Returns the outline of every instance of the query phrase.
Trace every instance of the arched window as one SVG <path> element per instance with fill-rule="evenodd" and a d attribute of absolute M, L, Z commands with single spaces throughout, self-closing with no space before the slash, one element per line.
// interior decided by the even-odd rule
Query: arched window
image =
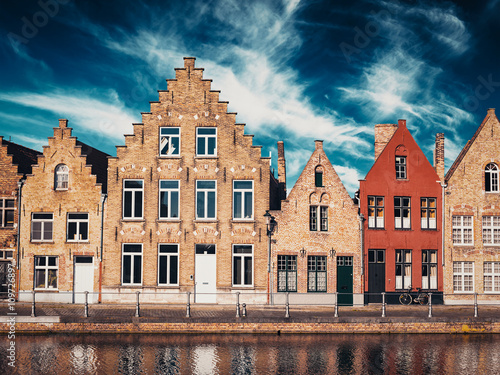
<path fill-rule="evenodd" d="M 495 163 L 490 163 L 486 166 L 485 171 L 485 191 L 488 192 L 498 192 L 499 190 L 499 172 L 498 167 Z"/>
<path fill-rule="evenodd" d="M 323 187 L 323 170 L 322 166 L 317 166 L 315 170 L 315 186 L 318 187 Z"/>
<path fill-rule="evenodd" d="M 68 189 L 69 177 L 69 167 L 63 164 L 61 164 L 56 167 L 55 172 L 55 181 L 54 186 L 55 190 L 66 190 Z"/>

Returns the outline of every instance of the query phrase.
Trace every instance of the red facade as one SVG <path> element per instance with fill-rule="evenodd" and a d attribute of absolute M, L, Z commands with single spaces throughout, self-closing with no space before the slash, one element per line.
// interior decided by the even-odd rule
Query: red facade
<path fill-rule="evenodd" d="M 434 293 L 443 292 L 442 245 L 442 190 L 440 178 L 423 153 L 407 129 L 405 120 L 399 120 L 398 125 L 380 125 L 376 132 L 375 144 L 379 154 L 365 179 L 360 181 L 360 209 L 364 219 L 363 233 L 364 237 L 364 288 L 367 302 L 381 301 L 381 292 L 387 292 L 390 297 L 392 291 L 395 297 L 410 286 L 415 290 L 419 288 Z M 396 300 L 389 297 L 388 302 Z"/>

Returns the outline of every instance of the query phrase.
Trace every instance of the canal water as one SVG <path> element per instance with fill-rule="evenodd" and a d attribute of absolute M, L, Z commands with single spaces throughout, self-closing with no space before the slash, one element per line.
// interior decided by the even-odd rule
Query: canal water
<path fill-rule="evenodd" d="M 206 374 L 432 374 L 500 374 L 500 335 L 404 335 L 400 334 L 292 335 L 164 335 L 128 334 L 106 335 L 19 335 L 15 337 L 16 368 L 9 367 L 9 341 L 6 335 L 0 337 L 0 374 Z"/>

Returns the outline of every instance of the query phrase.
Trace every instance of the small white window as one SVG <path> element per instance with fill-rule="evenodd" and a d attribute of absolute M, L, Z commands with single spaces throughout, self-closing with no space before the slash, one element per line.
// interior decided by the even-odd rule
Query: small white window
<path fill-rule="evenodd" d="M 500 292 L 500 262 L 484 262 L 484 292 Z"/>
<path fill-rule="evenodd" d="M 454 292 L 474 292 L 474 262 L 453 262 L 453 288 Z"/>
<path fill-rule="evenodd" d="M 55 172 L 55 181 L 54 186 L 55 190 L 66 190 L 68 189 L 69 181 L 69 167 L 63 164 L 60 164 L 56 167 Z"/>
<path fill-rule="evenodd" d="M 412 259 L 411 250 L 396 250 L 396 289 L 409 289 L 412 285 Z"/>
<path fill-rule="evenodd" d="M 486 245 L 500 246 L 500 216 L 483 216 L 482 220 L 483 228 L 483 244 Z"/>
<path fill-rule="evenodd" d="M 452 237 L 454 245 L 473 245 L 473 220 L 472 216 L 452 216 Z"/>
<path fill-rule="evenodd" d="M 437 280 L 437 250 L 422 250 L 422 289 L 438 289 Z"/>
<path fill-rule="evenodd" d="M 233 181 L 233 219 L 253 219 L 253 180 L 239 180 L 237 181 Z"/>
<path fill-rule="evenodd" d="M 404 156 L 396 156 L 395 159 L 396 179 L 406 179 L 407 177 L 406 164 L 406 157 Z"/>
<path fill-rule="evenodd" d="M 34 260 L 35 262 L 35 281 L 34 279 L 36 289 L 57 289 L 58 285 L 58 256 L 35 256 Z"/>
<path fill-rule="evenodd" d="M 174 127 L 160 127 L 160 138 L 159 142 L 160 156 L 164 157 L 173 156 L 180 156 L 180 128 Z"/>
<path fill-rule="evenodd" d="M 8 199 L 0 198 L 0 227 L 13 227 L 14 225 L 15 210 L 16 210 L 15 204 L 15 200 L 13 199 Z"/>
<path fill-rule="evenodd" d="M 384 229 L 384 197 L 380 196 L 368 196 L 368 227 L 373 228 Z"/>
<path fill-rule="evenodd" d="M 122 285 L 142 285 L 142 244 L 123 244 L 122 261 Z"/>
<path fill-rule="evenodd" d="M 395 227 L 397 229 L 411 229 L 411 216 L 410 197 L 394 197 L 394 205 Z"/>
<path fill-rule="evenodd" d="M 67 222 L 67 241 L 70 242 L 88 241 L 89 227 L 89 217 L 88 213 L 68 213 Z"/>
<path fill-rule="evenodd" d="M 174 286 L 178 285 L 178 277 L 179 255 L 179 244 L 159 244 L 158 263 L 158 285 L 163 286 Z"/>
<path fill-rule="evenodd" d="M 233 286 L 238 287 L 249 287 L 253 286 L 253 245 L 233 245 Z"/>
<path fill-rule="evenodd" d="M 488 192 L 499 192 L 499 172 L 498 167 L 495 163 L 491 163 L 486 166 L 485 171 L 485 191 Z"/>
<path fill-rule="evenodd" d="M 143 219 L 143 210 L 144 188 L 143 180 L 124 180 L 123 185 L 123 219 Z"/>
<path fill-rule="evenodd" d="M 197 180 L 196 183 L 196 219 L 216 219 L 216 180 Z"/>
<path fill-rule="evenodd" d="M 213 127 L 200 127 L 196 129 L 196 156 L 217 156 L 217 128 Z"/>
<path fill-rule="evenodd" d="M 53 237 L 52 233 L 53 231 L 53 213 L 32 213 L 31 238 L 31 242 L 52 241 Z"/>
<path fill-rule="evenodd" d="M 159 219 L 179 219 L 179 199 L 180 195 L 179 184 L 179 180 L 160 180 L 159 197 Z"/>

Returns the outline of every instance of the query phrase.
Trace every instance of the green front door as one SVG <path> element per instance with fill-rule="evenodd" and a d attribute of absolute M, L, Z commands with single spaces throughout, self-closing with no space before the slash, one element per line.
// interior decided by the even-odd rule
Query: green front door
<path fill-rule="evenodd" d="M 353 306 L 353 256 L 337 256 L 337 281 L 338 303 L 340 305 L 344 305 Z"/>

